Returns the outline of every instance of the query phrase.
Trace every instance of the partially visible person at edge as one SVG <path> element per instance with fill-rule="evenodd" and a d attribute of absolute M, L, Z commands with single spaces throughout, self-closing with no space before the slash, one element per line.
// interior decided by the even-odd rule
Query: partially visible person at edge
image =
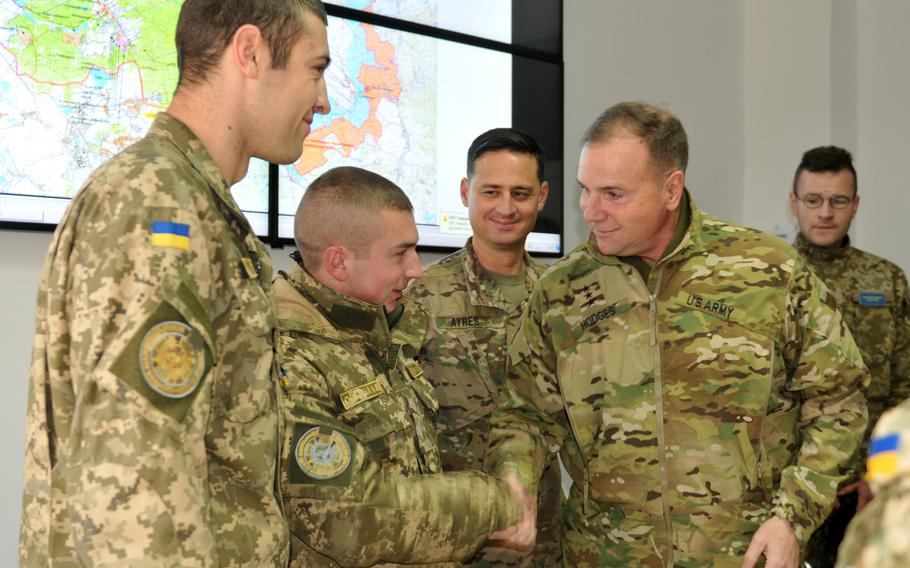
<path fill-rule="evenodd" d="M 838 552 L 836 568 L 903 568 L 907 566 L 910 555 L 910 474 L 910 400 L 906 400 L 898 406 L 884 413 L 875 428 L 871 440 L 867 465 L 867 479 L 875 498 L 854 517 L 848 528 Z"/>
<path fill-rule="evenodd" d="M 251 157 L 287 164 L 299 158 L 314 114 L 330 110 L 323 75 L 329 60 L 324 7 L 318 0 L 188 0 L 182 5 L 176 32 L 179 84 L 167 111 L 159 114 L 145 137 L 95 171 L 71 203 L 53 238 L 40 283 L 27 415 L 25 482 L 19 552 L 22 566 L 287 566 L 288 531 L 275 485 L 280 424 L 273 366 L 274 317 L 268 295 L 272 275 L 269 257 L 230 194 L 230 186 L 244 177 Z"/>
<path fill-rule="evenodd" d="M 799 233 L 794 244 L 812 270 L 837 297 L 839 307 L 870 372 L 871 380 L 866 395 L 869 412 L 869 429 L 864 437 L 861 456 L 865 456 L 871 428 L 885 410 L 910 397 L 910 295 L 905 274 L 898 266 L 882 258 L 852 246 L 848 232 L 859 206 L 857 178 L 851 155 L 847 150 L 833 146 L 813 148 L 806 152 L 796 170 L 789 200 L 790 210 L 798 221 Z M 841 485 L 835 510 L 809 541 L 806 560 L 815 568 L 832 568 L 835 563 L 838 546 L 855 511 L 861 510 L 873 496 L 865 479 L 861 458 L 857 463 L 856 475 Z"/>
<path fill-rule="evenodd" d="M 646 103 L 628 102 L 609 107 L 586 132 L 578 170 L 581 210 L 591 229 L 590 238 L 544 274 L 538 282 L 510 352 L 511 364 L 499 409 L 494 413 L 487 467 L 519 490 L 534 495 L 546 455 L 559 451 L 573 482 L 563 523 L 564 566 L 754 566 L 763 555 L 767 568 L 797 567 L 801 547 L 832 507 L 838 483 L 850 476 L 849 467 L 866 427 L 865 387 L 869 376 L 831 295 L 788 244 L 772 236 L 699 212 L 685 186 L 688 147 L 686 133 L 676 116 Z M 533 540 L 533 514 L 506 536 L 516 547 Z"/>
<path fill-rule="evenodd" d="M 421 278 L 410 287 L 407 295 L 421 302 L 430 314 L 429 330 L 420 358 L 427 377 L 436 389 L 441 408 L 435 419 L 444 471 L 481 470 L 490 430 L 490 417 L 507 368 L 507 347 L 517 329 L 519 318 L 533 286 L 547 266 L 526 254 L 524 245 L 548 196 L 543 149 L 530 135 L 505 127 L 484 132 L 472 142 L 467 154 L 467 176 L 461 180 L 460 191 L 463 204 L 467 207 L 473 234 L 464 248 L 429 267 Z M 504 566 L 558 567 L 560 560 L 559 524 L 563 498 L 558 460 L 550 459 L 543 472 L 538 499 L 538 539 L 532 553 L 491 546 L 481 550 L 468 564 L 475 567 Z"/>
<path fill-rule="evenodd" d="M 279 354 L 284 375 L 287 426 L 282 452 L 282 490 L 291 531 L 292 566 L 317 567 L 435 564 L 452 565 L 472 556 L 494 531 L 519 522 L 522 507 L 504 483 L 481 472 L 442 472 L 432 415 L 438 408 L 437 399 L 416 358 L 426 332 L 427 314 L 417 303 L 401 297 L 408 283 L 423 274 L 416 248 L 418 235 L 410 201 L 394 183 L 372 172 L 352 167 L 332 168 L 309 185 L 294 219 L 298 266 L 276 280 L 273 289 L 280 329 Z"/>

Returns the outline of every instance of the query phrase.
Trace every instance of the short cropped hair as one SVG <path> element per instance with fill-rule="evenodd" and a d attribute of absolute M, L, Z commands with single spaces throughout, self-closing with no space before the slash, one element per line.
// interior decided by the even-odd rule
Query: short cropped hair
<path fill-rule="evenodd" d="M 501 150 L 530 155 L 536 160 L 538 181 L 543 183 L 545 175 L 545 162 L 544 151 L 540 145 L 534 138 L 527 134 L 512 128 L 496 128 L 487 131 L 476 138 L 469 147 L 467 154 L 467 178 L 471 179 L 475 172 L 476 162 L 479 157 L 485 153 L 493 151 Z"/>
<path fill-rule="evenodd" d="M 181 8 L 175 35 L 179 74 L 178 85 L 201 83 L 218 62 L 237 30 L 243 25 L 252 24 L 258 28 L 269 47 L 272 67 L 278 69 L 284 69 L 293 47 L 304 32 L 303 18 L 306 13 L 313 13 L 327 25 L 327 16 L 325 8 L 320 0 L 186 0 Z"/>
<path fill-rule="evenodd" d="M 352 250 L 357 258 L 368 257 L 371 244 L 381 229 L 376 217 L 384 210 L 413 212 L 413 206 L 406 194 L 395 183 L 376 173 L 356 167 L 346 166 L 331 169 L 316 178 L 308 187 L 296 211 L 294 232 L 296 244 L 303 258 L 304 266 L 313 271 L 320 265 L 323 253 L 331 245 L 342 245 Z"/>
<path fill-rule="evenodd" d="M 793 182 L 793 193 L 796 193 L 798 179 L 803 171 L 818 173 L 824 172 L 837 173 L 844 170 L 850 171 L 853 176 L 853 182 L 854 196 L 858 191 L 857 173 L 854 167 L 851 153 L 843 148 L 831 145 L 818 147 L 809 150 L 804 153 L 794 175 Z"/>
<path fill-rule="evenodd" d="M 586 131 L 582 140 L 583 144 L 588 145 L 608 142 L 618 137 L 630 134 L 642 140 L 649 149 L 652 164 L 658 174 L 677 169 L 686 171 L 688 160 L 688 147 L 687 134 L 680 120 L 668 111 L 644 101 L 619 102 L 602 113 Z"/>

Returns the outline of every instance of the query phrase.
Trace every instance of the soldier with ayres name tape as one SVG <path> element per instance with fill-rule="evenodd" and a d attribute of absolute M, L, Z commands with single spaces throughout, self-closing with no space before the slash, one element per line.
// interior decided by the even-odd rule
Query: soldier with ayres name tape
<path fill-rule="evenodd" d="M 281 486 L 291 531 L 292 567 L 384 566 L 401 564 L 454 566 L 469 557 L 499 529 L 515 524 L 521 517 L 521 507 L 506 484 L 481 472 L 442 472 L 433 415 L 439 407 L 436 395 L 416 359 L 427 329 L 427 313 L 415 302 L 401 297 L 408 283 L 423 274 L 416 248 L 418 235 L 409 199 L 394 183 L 374 173 L 354 167 L 338 167 L 325 172 L 308 187 L 295 217 L 296 263 L 292 272 L 276 279 L 273 290 L 280 328 L 279 355 L 284 378 L 286 430 L 282 451 Z"/>
<path fill-rule="evenodd" d="M 766 568 L 796 568 L 804 543 L 832 508 L 838 483 L 846 478 L 866 424 L 865 389 L 869 375 L 830 294 L 792 247 L 775 237 L 701 213 L 684 184 L 689 145 L 681 122 L 666 110 L 642 102 L 625 102 L 607 109 L 586 132 L 579 162 L 580 207 L 592 231 L 587 241 L 554 265 L 538 280 L 510 351 L 511 366 L 493 422 L 487 468 L 530 495 L 535 494 L 543 462 L 557 450 L 573 480 L 563 524 L 563 565 L 573 567 L 636 566 L 753 567 L 763 555 Z M 517 546 L 533 539 L 533 514 L 507 538 Z"/>
<path fill-rule="evenodd" d="M 314 115 L 330 110 L 323 75 L 329 60 L 325 9 L 318 0 L 188 0 L 182 4 L 176 32 L 179 85 L 168 110 L 158 115 L 145 137 L 97 169 L 74 198 L 55 233 L 41 277 L 27 411 L 25 478 L 19 553 L 22 566 L 287 566 L 289 534 L 276 488 L 279 442 L 278 384 L 273 371 L 273 341 L 276 323 L 268 295 L 272 275 L 269 257 L 231 195 L 230 187 L 245 176 L 251 156 L 287 164 L 299 158 Z"/>
<path fill-rule="evenodd" d="M 511 128 L 496 128 L 480 134 L 467 150 L 466 175 L 460 182 L 461 201 L 467 208 L 473 234 L 462 249 L 432 265 L 409 289 L 407 294 L 421 302 L 430 313 L 430 328 L 419 359 L 441 402 L 436 418 L 443 469 L 453 471 L 482 469 L 490 428 L 490 419 L 507 367 L 507 351 L 530 292 L 546 265 L 527 254 L 525 244 L 550 191 L 545 176 L 544 151 L 532 136 Z M 545 469 L 539 497 L 538 538 L 533 551 L 517 551 L 489 545 L 467 564 L 476 567 L 534 566 L 551 567 L 560 563 L 559 520 L 563 500 L 558 460 L 552 459 Z"/>

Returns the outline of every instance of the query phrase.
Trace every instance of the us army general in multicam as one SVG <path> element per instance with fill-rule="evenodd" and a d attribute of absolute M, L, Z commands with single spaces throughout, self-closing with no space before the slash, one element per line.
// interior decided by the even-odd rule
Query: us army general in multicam
<path fill-rule="evenodd" d="M 540 277 L 510 352 L 512 366 L 506 378 L 502 408 L 494 413 L 488 462 L 494 472 L 532 491 L 545 456 L 558 450 L 573 481 L 565 516 L 563 550 L 565 566 L 751 567 L 764 554 L 767 566 L 796 568 L 802 544 L 830 510 L 838 483 L 845 478 L 867 422 L 863 389 L 869 376 L 826 287 L 810 272 L 792 247 L 772 236 L 700 213 L 684 186 L 688 147 L 683 125 L 668 112 L 646 103 L 621 103 L 605 111 L 586 132 L 579 165 L 580 203 L 591 237 Z M 518 530 L 512 538 L 522 543 L 526 533 Z"/>
<path fill-rule="evenodd" d="M 419 359 L 439 398 L 440 409 L 435 418 L 444 471 L 481 470 L 491 428 L 489 419 L 507 367 L 507 347 L 517 329 L 519 318 L 533 286 L 547 266 L 526 254 L 524 246 L 548 195 L 543 149 L 530 135 L 505 127 L 484 132 L 471 143 L 467 155 L 467 177 L 461 180 L 460 196 L 468 211 L 473 234 L 463 249 L 433 265 L 409 288 L 408 295 L 420 301 L 430 312 L 430 329 Z M 558 460 L 550 459 L 540 484 L 537 544 L 531 554 L 493 546 L 486 547 L 470 562 L 470 566 L 559 566 L 560 559 L 559 524 L 563 498 Z"/>
<path fill-rule="evenodd" d="M 285 164 L 299 157 L 313 114 L 329 111 L 322 73 L 328 60 L 324 9 L 318 1 L 293 0 L 270 2 L 189 0 L 182 5 L 176 35 L 181 80 L 167 113 L 160 113 L 145 137 L 95 171 L 71 204 L 52 241 L 40 284 L 28 406 L 25 477 L 19 563 L 29 566 L 286 566 L 289 536 L 275 485 L 279 442 L 278 384 L 272 374 L 275 320 L 268 297 L 271 262 L 229 192 L 229 186 L 244 177 L 251 155 Z"/>
<path fill-rule="evenodd" d="M 518 522 L 522 508 L 504 483 L 481 472 L 442 473 L 432 414 L 438 407 L 437 399 L 416 358 L 426 332 L 427 314 L 416 302 L 401 299 L 404 288 L 423 273 L 416 251 L 417 233 L 410 201 L 396 185 L 379 175 L 356 167 L 330 169 L 307 188 L 294 221 L 299 263 L 292 273 L 276 280 L 273 288 L 281 332 L 279 351 L 286 382 L 285 410 L 288 422 L 282 452 L 282 489 L 291 532 L 292 566 L 315 567 L 394 565 L 452 565 L 472 555 L 495 531 Z"/>
<path fill-rule="evenodd" d="M 907 566 L 910 555 L 910 474 L 910 399 L 883 415 L 875 427 L 871 440 L 867 464 L 868 480 L 876 497 L 852 520 L 838 554 L 836 568 L 902 568 Z"/>
<path fill-rule="evenodd" d="M 839 299 L 838 303 L 871 375 L 871 381 L 866 393 L 869 410 L 870 430 L 884 411 L 910 397 L 910 296 L 905 273 L 890 261 L 851 246 L 848 231 L 859 206 L 856 172 L 849 151 L 839 147 L 827 146 L 810 149 L 804 154 L 794 176 L 793 190 L 789 198 L 791 212 L 797 218 L 800 230 L 795 245 L 810 267 Z M 814 568 L 834 567 L 838 545 L 855 511 L 860 511 L 872 497 L 868 484 L 863 478 L 864 468 L 860 465 L 855 476 L 838 491 L 840 504 L 810 540 L 807 558 Z M 868 438 L 871 432 L 867 430 L 861 455 L 865 457 Z"/>

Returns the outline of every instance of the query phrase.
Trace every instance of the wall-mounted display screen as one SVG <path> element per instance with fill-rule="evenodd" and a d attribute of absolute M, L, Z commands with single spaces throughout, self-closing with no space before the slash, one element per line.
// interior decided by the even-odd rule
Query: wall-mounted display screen
<path fill-rule="evenodd" d="M 331 0 L 331 4 L 364 11 L 380 15 L 506 43 L 512 41 L 512 10 L 513 0 L 437 0 L 430 2 L 423 0 L 412 1 L 404 0 Z"/>
<path fill-rule="evenodd" d="M 372 170 L 396 182 L 408 194 L 415 208 L 415 218 L 421 229 L 421 245 L 453 245 L 443 239 L 448 235 L 463 235 L 468 221 L 457 190 L 465 168 L 463 155 L 475 136 L 494 125 L 511 125 L 512 105 L 512 58 L 509 54 L 348 20 L 330 18 L 330 53 L 337 54 L 327 72 L 327 86 L 332 107 L 329 115 L 317 116 L 300 160 L 292 166 L 280 168 L 279 236 L 293 237 L 293 215 L 306 187 L 318 175 L 337 165 L 354 165 Z"/>
<path fill-rule="evenodd" d="M 332 112 L 317 116 L 299 161 L 271 172 L 269 164 L 253 159 L 247 177 L 231 190 L 257 234 L 274 244 L 290 242 L 293 235 L 293 214 L 307 185 L 327 168 L 353 164 L 382 174 L 401 186 L 413 201 L 422 247 L 459 248 L 471 231 L 458 189 L 465 168 L 464 155 L 472 139 L 489 128 L 514 125 L 538 137 L 548 154 L 551 202 L 527 244 L 531 251 L 561 254 L 561 178 L 562 146 L 562 65 L 558 53 L 539 61 L 507 43 L 525 27 L 513 9 L 514 0 L 343 0 L 326 4 L 330 14 L 328 33 L 332 60 L 326 76 Z M 0 0 L 0 195 L 0 227 L 52 229 L 72 197 L 94 168 L 143 136 L 157 112 L 166 109 L 178 80 L 173 35 L 181 2 L 177 0 L 133 0 L 44 2 L 35 0 Z M 544 117 L 526 101 L 532 89 L 536 97 L 555 105 Z M 553 4 L 553 0 L 531 0 L 535 4 Z"/>
<path fill-rule="evenodd" d="M 174 46 L 174 32 L 181 2 L 176 0 L 94 2 L 89 0 L 54 2 L 23 0 L 0 0 L 0 145 L 0 221 L 56 225 L 72 197 L 96 167 L 143 136 L 157 113 L 167 108 L 177 81 L 176 52 Z M 268 235 L 268 163 L 254 163 L 247 178 L 231 190 L 258 235 Z"/>

